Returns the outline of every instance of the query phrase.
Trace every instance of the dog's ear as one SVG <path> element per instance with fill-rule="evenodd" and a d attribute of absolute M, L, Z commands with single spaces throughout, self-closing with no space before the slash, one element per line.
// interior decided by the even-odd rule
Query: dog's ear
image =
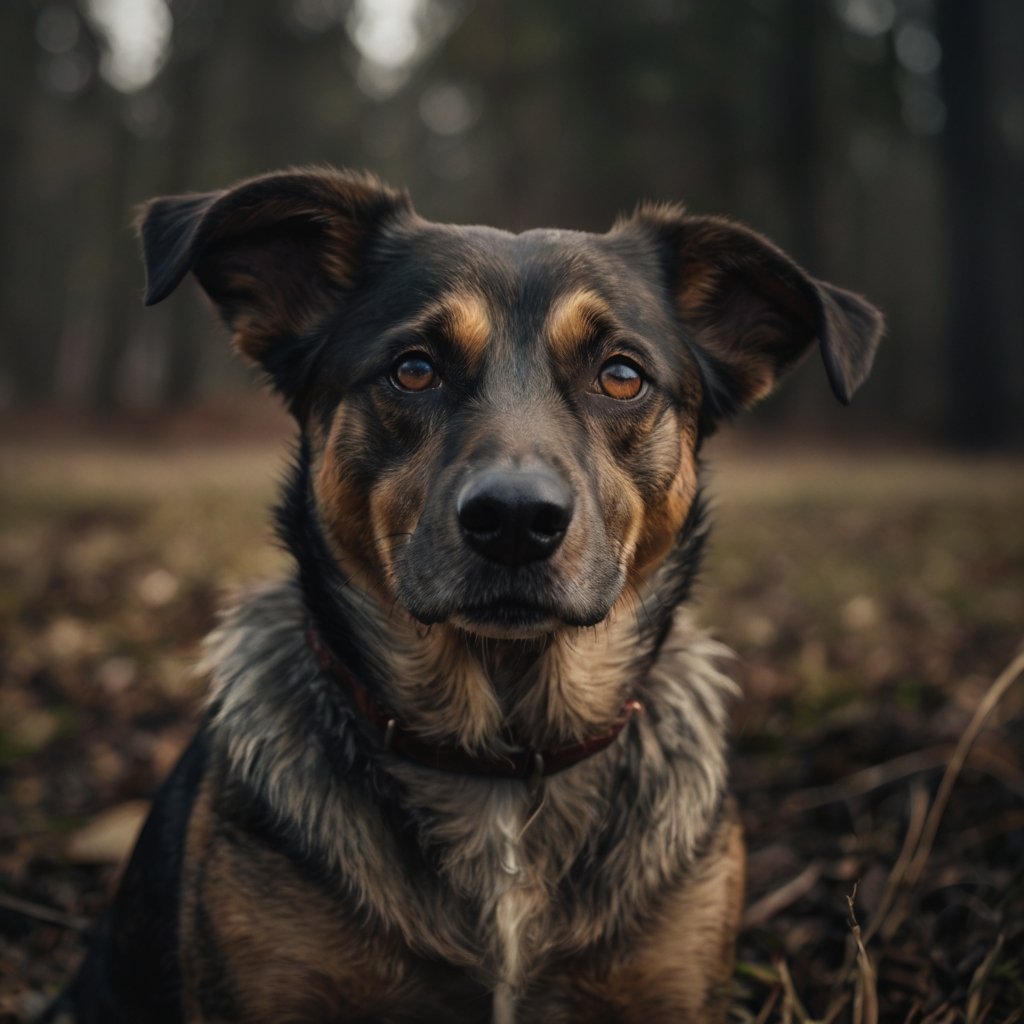
<path fill-rule="evenodd" d="M 811 277 L 776 246 L 752 230 L 723 218 L 688 215 L 679 207 L 646 206 L 620 226 L 620 230 L 640 230 L 656 237 L 668 285 L 681 323 L 695 346 L 704 369 L 712 420 L 739 407 L 750 407 L 770 392 L 777 382 L 817 341 L 832 389 L 839 401 L 846 405 L 869 373 L 884 326 L 881 313 L 861 297 Z"/>
<path fill-rule="evenodd" d="M 306 334 L 331 314 L 340 293 L 358 284 L 361 256 L 369 240 L 391 217 L 412 211 L 406 195 L 389 188 L 370 176 L 330 170 L 297 170 L 252 179 L 222 192 L 158 198 L 141 207 L 138 220 L 147 273 L 146 305 L 166 299 L 191 269 L 231 330 L 239 352 L 273 372 L 283 342 Z"/>

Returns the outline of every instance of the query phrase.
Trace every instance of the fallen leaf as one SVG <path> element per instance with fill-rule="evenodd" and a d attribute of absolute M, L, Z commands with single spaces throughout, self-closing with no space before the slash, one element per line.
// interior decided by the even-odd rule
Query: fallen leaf
<path fill-rule="evenodd" d="M 69 836 L 66 848 L 67 855 L 72 861 L 88 864 L 119 864 L 131 851 L 150 806 L 147 800 L 131 800 L 103 812 Z"/>

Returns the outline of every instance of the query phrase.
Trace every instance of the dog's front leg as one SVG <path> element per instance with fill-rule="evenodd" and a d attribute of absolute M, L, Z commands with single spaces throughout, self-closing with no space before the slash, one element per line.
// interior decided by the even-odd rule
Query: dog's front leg
<path fill-rule="evenodd" d="M 634 948 L 609 966 L 604 960 L 601 967 L 588 966 L 585 954 L 564 964 L 555 976 L 545 977 L 520 1006 L 518 1020 L 542 1019 L 549 1024 L 578 1024 L 583 1021 L 613 1024 L 720 1024 L 725 1021 L 730 1004 L 735 945 L 742 911 L 745 873 L 745 845 L 735 808 L 730 806 L 706 852 L 675 888 L 657 900 L 655 910 Z"/>

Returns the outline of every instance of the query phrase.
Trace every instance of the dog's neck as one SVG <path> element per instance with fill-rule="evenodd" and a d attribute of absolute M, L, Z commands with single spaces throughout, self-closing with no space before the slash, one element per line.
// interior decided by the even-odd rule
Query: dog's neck
<path fill-rule="evenodd" d="M 552 640 L 550 634 L 534 639 L 514 640 L 498 640 L 484 637 L 454 628 L 455 640 L 464 644 L 480 664 L 501 702 L 510 710 L 524 681 L 534 677 L 541 667 Z"/>
<path fill-rule="evenodd" d="M 375 736 L 380 749 L 432 769 L 458 774 L 535 781 L 556 774 L 598 753 L 614 742 L 633 716 L 642 710 L 642 704 L 635 699 L 625 701 L 615 721 L 604 731 L 577 742 L 542 748 L 522 744 L 510 745 L 515 737 L 509 736 L 510 748 L 498 755 L 477 755 L 452 742 L 431 743 L 423 741 L 417 733 L 400 722 L 397 715 L 366 689 L 359 679 L 333 656 L 316 627 L 311 624 L 306 630 L 307 643 L 321 669 L 334 678 L 353 710 L 360 714 L 368 731 Z"/>
<path fill-rule="evenodd" d="M 350 584 L 337 593 L 325 638 L 331 648 L 351 644 L 359 650 L 359 668 L 345 664 L 399 720 L 427 741 L 456 744 L 474 752 L 498 754 L 514 746 L 543 747 L 580 741 L 604 731 L 616 719 L 637 677 L 638 662 L 649 653 L 649 645 L 640 646 L 636 615 L 625 605 L 596 630 L 568 630 L 548 635 L 540 642 L 482 640 L 446 623 L 425 628 L 399 608 L 387 608 L 372 591 Z"/>

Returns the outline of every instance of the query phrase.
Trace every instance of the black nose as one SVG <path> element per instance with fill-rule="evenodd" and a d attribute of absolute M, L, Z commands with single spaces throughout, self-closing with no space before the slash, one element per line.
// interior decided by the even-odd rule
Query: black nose
<path fill-rule="evenodd" d="M 491 469 L 476 473 L 465 485 L 457 501 L 457 516 L 466 539 L 475 550 L 488 560 L 507 566 L 518 566 L 548 558 L 560 545 L 573 515 L 572 495 L 566 483 L 553 472 L 546 470 L 519 470 Z"/>

